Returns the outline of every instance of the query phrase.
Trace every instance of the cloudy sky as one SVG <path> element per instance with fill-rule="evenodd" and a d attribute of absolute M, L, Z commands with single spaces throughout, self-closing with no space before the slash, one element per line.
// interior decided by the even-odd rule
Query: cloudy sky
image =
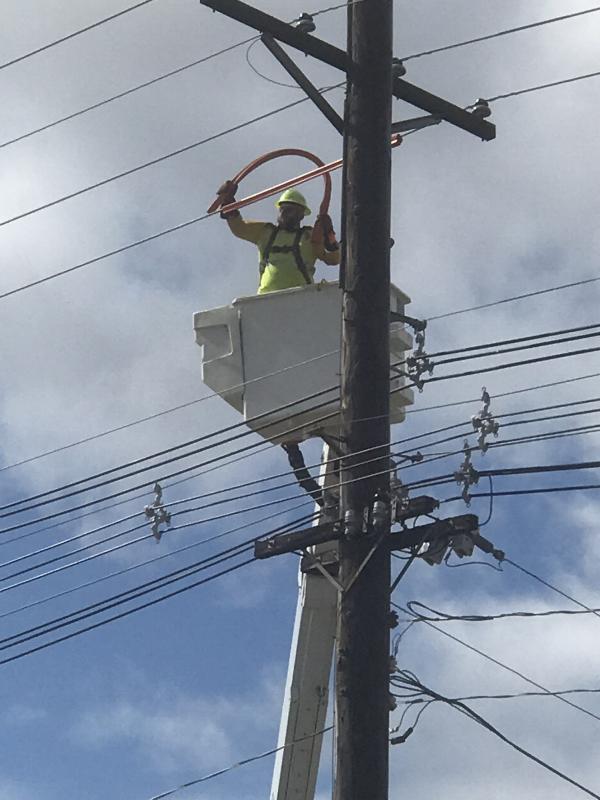
<path fill-rule="evenodd" d="M 10 800 L 146 798 L 274 746 L 296 599 L 296 562 L 291 557 L 251 566 L 122 620 L 0 666 L 3 673 L 0 718 L 0 797 Z M 0 301 L 0 500 L 4 505 L 162 450 L 239 421 L 237 412 L 215 397 L 34 461 L 35 456 L 204 397 L 191 315 L 256 292 L 256 258 L 251 245 L 232 239 L 222 221 L 213 218 Z M 412 297 L 411 313 L 424 318 L 598 275 L 598 78 L 495 102 L 492 106 L 499 137 L 489 144 L 444 124 L 407 138 L 393 156 L 393 281 Z M 0 223 L 299 99 L 299 90 L 267 82 L 249 68 L 244 46 L 10 145 L 22 135 L 250 37 L 249 31 L 190 0 L 156 0 L 99 28 L 0 70 Z M 220 183 L 252 159 L 273 148 L 307 148 L 327 162 L 341 157 L 340 137 L 308 102 L 0 228 L 0 295 L 203 214 Z M 155 543 L 147 528 L 132 533 L 153 493 L 148 485 L 117 506 L 112 501 L 4 533 L 0 545 L 0 629 L 3 639 L 169 572 L 312 510 L 296 488 L 279 493 L 288 503 L 182 529 Z M 406 744 L 392 749 L 392 798 L 414 798 L 570 800 L 584 795 L 501 743 L 451 708 L 432 706 Z M 460 104 L 599 70 L 600 12 L 406 63 L 409 80 Z M 485 534 L 514 560 L 587 605 L 600 606 L 597 584 L 599 502 L 593 491 L 497 499 Z M 599 370 L 596 353 L 430 385 L 415 398 L 414 412 L 392 433 L 395 440 L 469 420 L 485 382 L 496 414 L 600 397 Z M 600 687 L 599 619 L 586 615 L 439 625 L 552 691 Z M 600 794 L 599 721 L 550 696 L 472 703 L 500 731 L 574 779 Z M 575 0 L 395 0 L 395 54 L 400 57 L 591 6 Z M 413 599 L 459 614 L 577 607 L 507 564 L 501 573 L 481 566 L 454 570 L 417 563 L 394 594 L 398 604 Z M 433 351 L 597 323 L 598 284 L 593 284 L 430 322 L 427 347 Z M 424 625 L 416 625 L 402 639 L 397 660 L 435 690 L 454 696 L 529 691 L 528 683 Z M 0 30 L 0 65 L 126 7 L 124 0 L 3 0 Z M 473 457 L 481 469 L 596 459 L 597 433 L 502 449 Z M 286 470 L 278 448 L 266 448 L 247 459 L 169 488 L 167 500 L 191 497 Z M 268 758 L 180 795 L 198 800 L 258 799 L 268 795 L 272 762 Z M 163 476 L 159 469 L 1 521 L 5 529 Z M 596 482 L 591 472 L 496 479 L 497 491 Z M 304 162 L 289 158 L 264 168 L 246 181 L 249 193 L 305 170 Z M 596 423 L 593 414 L 501 430 L 499 439 Z M 318 16 L 318 35 L 340 46 L 345 42 L 345 14 L 339 9 Z M 287 20 L 332 4 L 309 7 L 285 0 L 257 4 Z M 257 69 L 277 81 L 288 79 L 258 45 L 248 56 Z M 298 61 L 320 87 L 340 81 L 335 71 L 304 58 Z M 125 517 L 129 520 L 25 561 L 18 558 Z M 406 479 L 457 469 L 460 455 L 406 472 Z M 264 502 L 261 497 L 189 514 L 189 522 Z M 318 800 L 331 796 L 330 741 L 325 744 Z M 205 546 L 202 540 L 278 512 L 281 516 Z M 143 540 L 79 565 L 73 562 L 143 535 Z M 573 701 L 600 715 L 600 701 L 593 695 L 573 695 Z M 0 650 L 0 661 L 52 637 Z M 273 218 L 272 199 L 252 210 L 256 218 Z M 396 101 L 395 120 L 423 113 Z M 339 179 L 335 175 L 332 217 L 339 228 Z M 319 205 L 321 185 L 305 187 L 312 208 Z M 172 470 L 193 465 L 214 452 L 176 462 Z M 488 500 L 474 500 L 473 511 L 487 517 Z M 469 400 L 468 404 L 427 412 L 428 406 Z M 340 112 L 344 93 L 337 89 L 329 97 Z M 308 461 L 319 459 L 315 442 L 307 447 Z M 454 503 L 443 512 L 464 513 L 464 504 Z M 451 497 L 456 488 L 441 487 L 438 497 Z M 574 342 L 542 353 L 578 348 Z M 218 450 L 235 456 L 240 444 Z"/>

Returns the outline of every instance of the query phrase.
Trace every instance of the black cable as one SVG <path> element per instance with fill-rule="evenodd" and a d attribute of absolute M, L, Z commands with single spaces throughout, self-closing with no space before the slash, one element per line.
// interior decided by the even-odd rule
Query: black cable
<path fill-rule="evenodd" d="M 152 2 L 154 0 L 143 0 L 122 10 L 91 24 L 22 55 L 0 64 L 0 70 L 4 69 L 49 49 L 59 44 L 63 43 L 104 24 Z"/>
<path fill-rule="evenodd" d="M 45 604 L 51 601 L 103 582 L 114 577 L 118 577 L 145 566 L 150 565 L 211 542 L 239 532 L 249 527 L 270 521 L 278 516 L 288 514 L 305 503 L 301 503 L 289 509 L 285 509 L 242 524 L 215 535 L 166 552 L 152 558 L 142 561 L 71 587 L 42 598 L 8 610 L 0 613 L 0 619 L 17 614 L 34 607 Z M 310 525 L 318 518 L 319 514 L 311 513 L 300 517 L 295 523 Z M 289 528 L 287 524 L 274 532 L 282 532 Z"/>
<path fill-rule="evenodd" d="M 480 353 L 471 353 L 440 360 L 433 363 L 433 367 L 439 366 L 482 358 L 487 358 L 520 351 L 552 346 L 565 343 L 593 338 L 600 336 L 600 332 L 595 332 L 577 336 L 567 337 L 553 341 L 536 342 Z"/>
<path fill-rule="evenodd" d="M 569 600 L 582 609 L 589 613 L 593 613 L 598 616 L 598 612 L 599 610 L 591 608 L 583 603 L 547 581 L 538 575 L 528 570 L 524 567 L 518 564 L 509 558 L 505 558 L 505 561 L 512 566 L 558 594 Z"/>
<path fill-rule="evenodd" d="M 69 625 L 77 623 L 163 588 L 235 557 L 243 555 L 251 549 L 255 542 L 280 530 L 284 525 L 271 531 L 267 532 L 213 555 L 194 564 L 179 569 L 126 591 L 54 619 L 1 640 L 1 650 L 16 646 L 37 637 L 53 632 Z M 256 558 L 252 558 L 209 577 L 186 586 L 72 633 L 0 661 L 1 665 L 63 641 L 156 604 L 202 584 L 254 562 Z M 293 530 L 297 523 L 292 523 L 285 526 L 285 530 Z"/>
<path fill-rule="evenodd" d="M 595 352 L 600 348 L 588 348 L 588 349 L 555 354 L 543 357 L 504 364 L 489 368 L 485 368 L 442 376 L 438 376 L 428 379 L 426 383 L 448 380 L 498 370 L 504 369 L 568 357 Z M 0 530 L 0 533 L 6 533 L 42 521 L 53 518 L 112 499 L 119 497 L 149 486 L 153 481 L 149 481 L 97 499 L 69 509 Z M 225 454 L 163 476 L 159 480 L 167 480 L 185 473 L 202 466 L 207 465 L 226 458 L 229 454 Z M 263 441 L 238 449 L 238 452 L 248 451 L 262 445 Z M 317 421 L 323 421 L 334 417 L 338 412 L 334 411 L 324 416 Z M 391 394 L 410 388 L 411 384 L 392 390 Z M 9 516 L 13 513 L 20 513 L 29 509 L 23 508 L 18 511 L 1 516 Z M 239 422 L 235 427 L 246 424 Z M 119 480 L 123 479 L 128 476 L 121 476 Z M 220 442 L 213 445 L 222 444 L 227 442 Z M 291 405 L 302 401 L 294 401 Z M 88 491 L 95 487 L 87 487 Z M 321 404 L 328 405 L 330 401 Z M 296 429 L 292 429 L 288 433 L 292 432 Z"/>
<path fill-rule="evenodd" d="M 519 475 L 534 474 L 556 472 L 572 471 L 586 469 L 596 469 L 600 468 L 600 461 L 587 461 L 583 462 L 574 462 L 555 464 L 521 467 L 499 468 L 491 470 L 478 470 L 479 476 L 483 477 L 492 476 L 496 477 L 500 476 Z"/>
<path fill-rule="evenodd" d="M 451 699 L 458 701 L 489 700 L 496 700 L 515 699 L 529 697 L 552 697 L 558 695 L 581 694 L 596 694 L 600 693 L 600 689 L 588 688 L 580 688 L 578 689 L 570 689 L 548 693 L 542 692 L 528 692 L 497 694 L 484 694 L 455 697 Z M 415 705 L 429 702 L 420 698 L 415 698 L 410 700 L 405 700 L 404 703 L 408 705 Z M 394 696 L 400 698 L 408 696 L 395 694 Z"/>
<path fill-rule="evenodd" d="M 407 608 L 418 621 L 441 622 L 472 622 L 476 623 L 515 618 L 523 618 L 530 619 L 557 616 L 574 616 L 600 613 L 600 608 L 590 608 L 535 576 L 539 580 L 554 591 L 564 596 L 576 604 L 582 606 L 581 610 L 565 609 L 555 609 L 544 611 L 516 611 L 491 614 L 450 614 L 431 607 L 419 601 L 412 600 L 406 603 Z M 424 614 L 418 609 L 423 609 L 432 615 Z"/>
<path fill-rule="evenodd" d="M 543 26 L 553 23 L 567 20 L 595 12 L 600 11 L 600 6 L 591 8 L 526 24 L 495 32 L 491 34 L 481 36 L 455 43 L 405 56 L 401 60 L 406 61 L 443 52 L 486 41 Z"/>
<path fill-rule="evenodd" d="M 422 623 L 441 634 L 498 666 L 507 671 L 515 675 L 531 685 L 547 694 L 552 694 L 552 692 L 544 686 L 538 683 L 521 672 L 496 659 L 483 651 L 469 644 L 463 640 L 427 621 L 422 620 Z M 575 703 L 564 697 L 557 696 L 556 699 L 593 718 L 600 722 L 600 716 L 589 710 Z M 408 610 L 392 602 L 393 607 L 403 612 L 411 614 Z"/>
<path fill-rule="evenodd" d="M 97 479 L 114 473 L 130 466 L 133 466 L 197 443 L 222 434 L 230 432 L 241 427 L 245 428 L 249 423 L 253 423 L 270 416 L 274 413 L 296 406 L 300 403 L 306 402 L 328 393 L 337 391 L 337 387 L 333 386 L 308 396 L 255 416 L 247 420 L 226 427 L 211 433 L 187 441 L 178 445 L 170 447 L 147 456 L 127 462 L 124 464 L 95 474 L 87 478 L 78 480 L 54 489 L 25 498 L 0 507 L 0 511 L 5 511 L 18 505 L 29 503 L 34 500 L 43 498 L 48 496 Z M 245 430 L 235 437 L 210 445 L 213 447 L 224 444 L 228 444 L 236 438 L 240 438 L 247 435 L 251 435 L 252 431 Z M 589 351 L 577 351 L 569 353 L 561 353 L 544 357 L 539 360 L 545 360 L 579 354 Z M 180 455 L 178 458 L 184 458 L 198 453 L 210 448 L 202 448 L 189 453 Z M 459 376 L 437 376 L 426 381 L 431 382 Z M 517 362 L 509 365 L 499 365 L 492 369 L 501 369 L 521 364 Z M 132 472 L 126 475 L 119 477 L 118 480 L 124 479 L 145 470 L 136 472 Z M 319 405 L 313 406 L 311 410 L 315 410 L 328 404 L 332 401 L 328 401 Z M 155 468 L 178 459 L 170 459 L 150 468 Z M 103 483 L 89 488 L 97 488 L 107 484 Z M 407 386 L 399 387 L 400 391 L 410 387 Z M 10 516 L 10 514 L 2 514 L 0 517 L 6 516 Z M 595 348 L 590 351 L 594 352 L 599 348 Z M 264 429 L 270 426 L 265 424 Z M 73 495 L 64 495 L 65 498 Z M 294 428 L 289 432 L 295 432 Z M 420 437 L 412 437 L 413 440 Z M 149 484 L 143 484 L 142 488 Z M 29 508 L 33 508 L 37 506 L 29 506 Z M 530 362 L 520 362 L 523 363 L 532 363 Z"/>
<path fill-rule="evenodd" d="M 0 473 L 14 468 L 89 442 L 103 437 L 155 419 L 188 407 L 212 398 L 219 397 L 219 393 L 215 392 L 196 399 L 97 433 L 76 441 L 49 450 L 8 465 L 0 467 Z M 600 377 L 600 373 L 593 373 L 568 379 L 495 394 L 494 399 L 556 386 Z M 406 414 L 422 413 L 428 411 L 437 410 L 480 402 L 480 397 L 431 406 L 406 409 Z M 510 416 L 521 413 L 529 413 L 591 402 L 591 400 L 560 404 L 534 409 L 530 409 L 526 412 L 514 412 L 510 414 L 494 415 L 498 418 Z M 600 401 L 599 396 L 592 401 Z"/>
<path fill-rule="evenodd" d="M 22 658 L 26 656 L 71 639 L 82 634 L 101 627 L 105 625 L 128 616 L 140 610 L 150 607 L 173 597 L 223 576 L 231 573 L 255 561 L 255 558 L 250 559 L 228 568 L 208 577 L 195 582 L 189 585 L 147 602 L 136 607 L 119 613 L 110 617 L 55 639 L 1 660 L 0 665 L 6 664 Z"/>
<path fill-rule="evenodd" d="M 588 325 L 565 329 L 549 331 L 538 334 L 534 334 L 489 342 L 481 344 L 428 353 L 426 354 L 428 358 L 433 358 L 450 355 L 473 352 L 487 349 L 493 347 L 501 347 L 513 344 L 531 342 L 537 339 L 548 338 L 587 331 L 600 328 L 600 323 L 587 324 Z"/>
<path fill-rule="evenodd" d="M 240 130 L 257 122 L 262 121 L 306 101 L 308 98 L 301 99 L 265 113 L 205 138 L 167 153 L 131 168 L 67 194 L 29 210 L 0 221 L 0 227 L 7 225 L 47 209 L 128 176 L 209 143 L 233 132 Z M 138 244 L 154 239 L 213 216 L 212 214 L 206 214 L 193 220 L 165 230 L 148 238 L 141 240 L 134 244 L 128 245 L 126 249 L 130 249 Z M 72 271 L 93 262 L 85 262 L 87 263 L 70 269 Z M 111 255 L 124 250 L 120 249 L 113 251 Z M 99 258 L 107 258 L 106 254 Z M 0 299 L 7 295 L 0 295 Z M 12 292 L 21 290 L 27 286 Z M 57 274 L 66 274 L 62 272 Z"/>
<path fill-rule="evenodd" d="M 589 278 L 552 287 L 533 291 L 503 299 L 436 315 L 428 318 L 429 322 L 447 318 L 493 307 L 504 304 L 534 297 L 553 292 L 575 287 L 586 285 L 600 281 L 600 276 Z"/>
<path fill-rule="evenodd" d="M 63 493 L 59 499 L 64 499 L 94 489 L 99 488 L 112 482 L 119 481 L 188 457 L 228 444 L 258 432 L 247 427 L 275 414 L 295 407 L 301 404 L 337 391 L 338 387 L 332 387 L 311 394 L 252 417 L 159 451 L 93 474 L 89 476 L 0 506 L 0 511 L 4 512 L 27 503 L 27 507 L 8 513 L 0 514 L 0 519 L 35 508 L 46 503 L 33 504 L 33 501 L 41 500 L 59 492 Z M 139 470 L 131 471 L 110 481 L 99 482 L 74 492 L 64 493 L 68 490 L 135 466 L 188 447 L 241 429 L 239 433 L 177 456 Z M 293 418 L 292 414 L 284 418 L 258 427 L 257 430 L 262 431 Z M 310 408 L 312 412 L 335 401 L 335 397 Z M 149 481 L 135 488 L 143 488 L 153 482 Z M 295 433 L 301 426 L 291 429 L 286 433 Z M 261 442 L 250 444 L 250 449 L 257 447 Z M 162 479 L 174 477 L 170 475 Z M 243 452 L 243 448 L 237 452 Z"/>
<path fill-rule="evenodd" d="M 487 98 L 486 99 L 489 104 L 498 100 L 510 98 L 558 86 L 560 86 L 587 79 L 600 76 L 600 71 L 595 72 L 589 73 L 565 79 L 555 81 L 543 84 L 539 84 L 528 88 L 517 90 Z"/>
<path fill-rule="evenodd" d="M 546 762 L 520 746 L 503 734 L 484 718 L 461 701 L 446 697 L 423 685 L 420 681 L 411 680 L 412 676 L 407 676 L 405 682 L 411 687 L 417 688 L 424 694 L 435 700 L 442 702 L 459 711 L 489 731 L 518 752 L 563 780 L 573 785 L 592 797 L 600 800 L 600 796 L 582 784 L 576 781 Z"/>
<path fill-rule="evenodd" d="M 257 39 L 257 37 L 253 37 L 224 48 L 185 65 L 167 72 L 88 106 L 8 140 L 0 143 L 0 149 L 16 143 L 68 121 L 76 118 L 86 113 L 104 106 L 116 100 L 127 96 L 141 89 L 148 87 L 168 78 L 176 75 L 221 55 L 229 52 Z"/>

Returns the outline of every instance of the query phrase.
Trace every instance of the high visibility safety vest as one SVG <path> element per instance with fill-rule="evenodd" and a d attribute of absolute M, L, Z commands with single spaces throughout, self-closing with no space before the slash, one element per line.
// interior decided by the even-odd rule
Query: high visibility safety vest
<path fill-rule="evenodd" d="M 288 231 L 266 222 L 263 233 L 257 243 L 259 254 L 259 267 L 260 277 L 259 294 L 305 285 L 313 283 L 313 278 L 315 271 L 315 255 L 311 239 L 312 227 L 303 227 L 293 231 Z"/>

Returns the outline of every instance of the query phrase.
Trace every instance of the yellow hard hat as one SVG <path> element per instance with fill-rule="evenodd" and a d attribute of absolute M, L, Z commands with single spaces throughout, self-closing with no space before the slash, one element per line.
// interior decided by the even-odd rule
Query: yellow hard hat
<path fill-rule="evenodd" d="M 305 197 L 296 189 L 292 188 L 285 191 L 283 193 L 277 201 L 275 205 L 278 207 L 283 203 L 292 203 L 303 207 L 304 211 L 304 216 L 311 215 L 311 210 L 307 205 Z"/>

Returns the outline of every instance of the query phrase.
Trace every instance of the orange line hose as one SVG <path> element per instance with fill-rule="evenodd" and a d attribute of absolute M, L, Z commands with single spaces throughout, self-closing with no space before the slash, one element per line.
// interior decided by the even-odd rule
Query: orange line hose
<path fill-rule="evenodd" d="M 273 151 L 257 158 L 237 173 L 231 182 L 236 186 L 253 171 L 264 164 L 279 157 L 286 156 L 297 156 L 304 157 L 316 164 L 316 168 L 300 175 L 248 196 L 238 201 L 224 203 L 222 195 L 218 195 L 206 212 L 211 214 L 220 211 L 228 212 L 236 210 L 276 194 L 286 189 L 321 176 L 324 178 L 325 188 L 319 211 L 319 215 L 327 214 L 331 197 L 331 181 L 330 172 L 341 167 L 343 163 L 342 158 L 326 164 L 316 156 L 308 151 L 294 148 L 287 148 Z M 394 135 L 391 141 L 391 146 L 395 147 L 402 143 L 402 136 Z"/>

